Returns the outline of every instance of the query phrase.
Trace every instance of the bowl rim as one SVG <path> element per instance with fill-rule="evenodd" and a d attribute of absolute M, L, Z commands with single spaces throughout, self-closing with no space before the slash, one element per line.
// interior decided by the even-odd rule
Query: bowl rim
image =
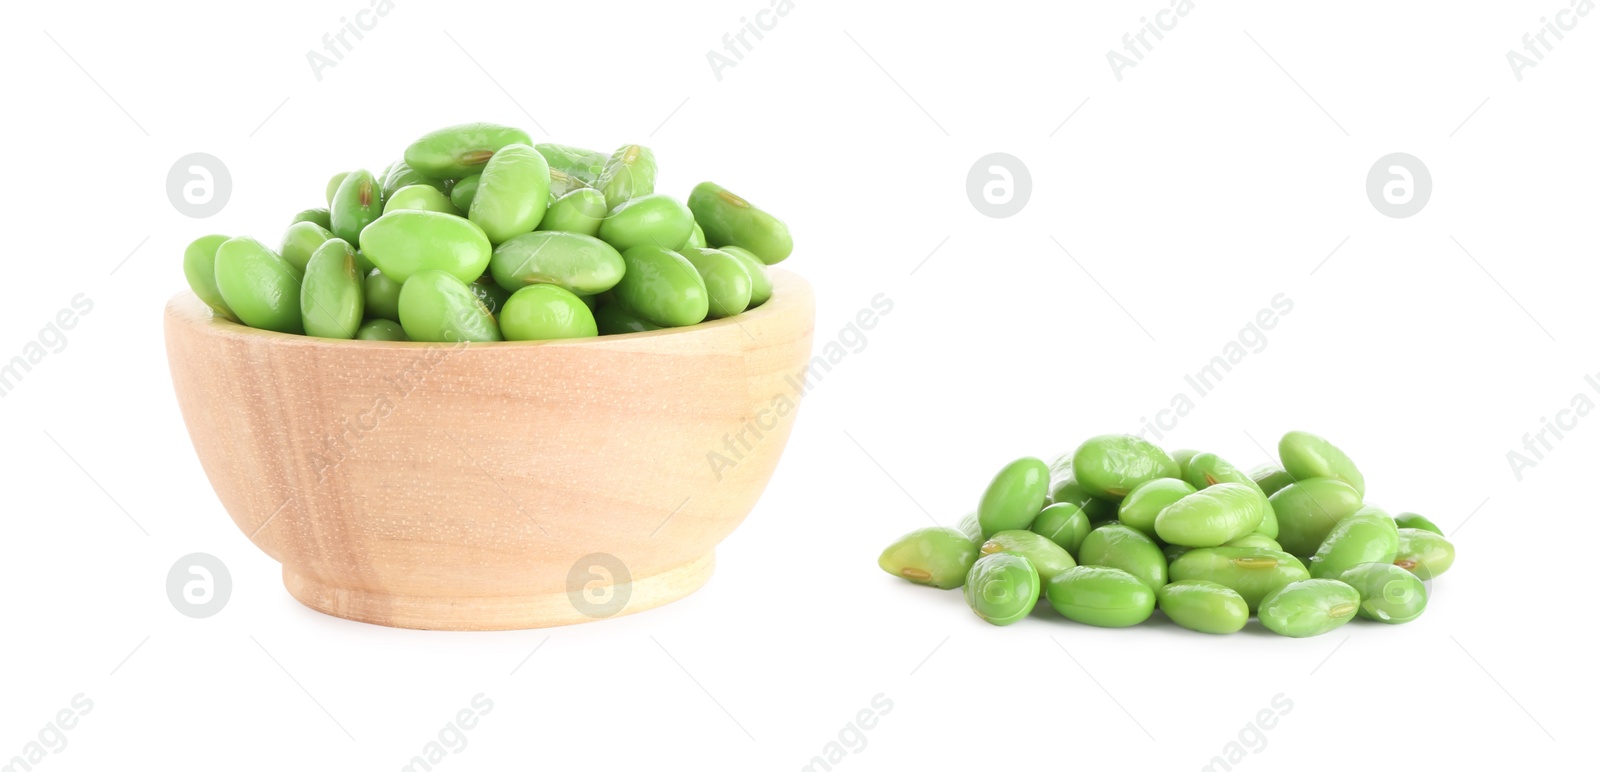
<path fill-rule="evenodd" d="M 563 346 L 596 346 L 672 336 L 715 333 L 724 328 L 762 321 L 786 313 L 799 306 L 810 306 L 814 303 L 812 290 L 808 282 L 793 271 L 769 266 L 768 273 L 773 285 L 773 294 L 766 303 L 737 315 L 703 322 L 685 327 L 577 338 L 525 341 L 447 342 L 415 341 L 375 341 L 329 338 L 254 328 L 218 315 L 189 289 L 180 290 L 167 301 L 164 311 L 170 322 L 175 319 L 196 328 L 203 334 L 214 337 L 251 340 L 287 345 L 321 346 L 341 348 L 356 347 L 372 350 L 388 349 L 407 350 L 429 347 L 466 345 L 471 348 L 486 349 Z"/>

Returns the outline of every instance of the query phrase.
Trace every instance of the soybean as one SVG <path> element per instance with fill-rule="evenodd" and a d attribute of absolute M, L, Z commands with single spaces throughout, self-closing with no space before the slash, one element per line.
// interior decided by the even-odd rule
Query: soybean
<path fill-rule="evenodd" d="M 1202 580 L 1181 580 L 1164 585 L 1156 594 L 1158 605 L 1161 611 L 1176 624 L 1195 631 L 1213 634 L 1228 634 L 1243 629 L 1250 616 L 1250 610 L 1243 597 L 1227 586 L 1214 582 Z"/>
<path fill-rule="evenodd" d="M 652 245 L 639 245 L 622 252 L 625 269 L 623 276 L 614 289 L 614 296 L 632 312 L 660 327 L 679 327 L 697 324 L 706 318 L 709 307 L 704 281 L 689 261 L 675 251 Z"/>
<path fill-rule="evenodd" d="M 594 237 L 559 231 L 536 231 L 514 237 L 494 248 L 489 263 L 489 270 L 497 284 L 508 291 L 516 291 L 531 284 L 552 284 L 580 296 L 596 295 L 614 289 L 628 271 L 623 256 L 610 245 Z"/>
<path fill-rule="evenodd" d="M 1267 498 L 1252 485 L 1228 482 L 1212 485 L 1183 498 L 1162 510 L 1155 519 L 1155 529 L 1159 537 L 1169 543 L 1193 547 L 1208 547 L 1217 546 L 1255 530 L 1272 507 Z"/>
<path fill-rule="evenodd" d="M 983 534 L 987 538 L 1000 531 L 1027 529 L 1043 507 L 1048 490 L 1049 470 L 1042 460 L 1032 457 L 1024 457 L 1009 463 L 996 474 L 982 495 L 978 508 L 978 518 Z"/>
<path fill-rule="evenodd" d="M 340 339 L 354 338 L 361 324 L 364 308 L 363 278 L 358 266 L 354 249 L 345 240 L 334 238 L 324 243 L 310 256 L 300 290 L 300 304 L 305 333 L 312 336 Z"/>
<path fill-rule="evenodd" d="M 506 340 L 547 340 L 571 338 L 594 337 L 598 332 L 593 314 L 580 298 L 567 290 L 549 283 L 523 287 L 511 295 L 499 317 L 500 329 Z"/>
<path fill-rule="evenodd" d="M 1058 574 L 1077 565 L 1072 555 L 1059 545 L 1047 538 L 1031 531 L 1012 530 L 997 532 L 980 546 L 980 553 L 986 555 L 1004 552 L 1017 555 L 1026 559 L 1037 571 L 1041 582 L 1046 582 Z"/>
<path fill-rule="evenodd" d="M 1078 554 L 1079 563 L 1117 568 L 1129 573 L 1155 590 L 1166 584 L 1168 577 L 1168 562 L 1156 542 L 1141 532 L 1120 523 L 1111 523 L 1092 530 L 1083 541 Z"/>
<path fill-rule="evenodd" d="M 1155 607 L 1155 594 L 1145 582 L 1118 568 L 1080 565 L 1056 575 L 1045 587 L 1045 595 L 1051 606 L 1064 617 L 1081 623 L 1103 627 L 1125 627 L 1135 625 L 1150 617 Z"/>
<path fill-rule="evenodd" d="M 979 558 L 973 566 L 965 582 L 964 596 L 970 606 L 979 617 L 992 624 L 999 626 L 1009 625 L 1028 615 L 1036 605 L 1040 594 L 1040 575 L 1030 561 L 1018 555 L 1007 553 L 993 553 Z"/>
<path fill-rule="evenodd" d="M 1269 498 L 1280 530 L 1277 539 L 1288 553 L 1308 556 L 1314 553 L 1340 519 L 1360 509 L 1363 504 L 1361 494 L 1344 482 L 1323 478 L 1302 479 L 1278 491 Z"/>
<path fill-rule="evenodd" d="M 1130 435 L 1102 435 L 1087 440 L 1075 451 L 1072 461 L 1073 476 L 1089 494 L 1118 501 L 1139 484 L 1158 478 L 1174 478 L 1178 476 L 1177 465 L 1164 450 L 1141 438 Z"/>
<path fill-rule="evenodd" d="M 1344 582 L 1331 579 L 1308 579 L 1290 583 L 1262 599 L 1257 614 L 1263 625 L 1274 632 L 1291 637 L 1307 637 L 1324 634 L 1343 625 L 1355 616 L 1360 606 L 1361 597 L 1357 590 Z"/>
<path fill-rule="evenodd" d="M 1393 518 L 1377 508 L 1369 506 L 1343 518 L 1337 523 L 1309 561 L 1311 577 L 1337 579 L 1349 568 L 1366 563 L 1393 563 L 1399 548 L 1399 537 Z"/>
<path fill-rule="evenodd" d="M 398 302 L 399 320 L 407 336 L 416 341 L 437 342 L 487 342 L 504 340 L 495 319 L 461 279 L 444 270 L 424 270 L 413 275 L 403 283 Z"/>
<path fill-rule="evenodd" d="M 1455 558 L 1454 546 L 1444 537 L 1427 530 L 1401 527 L 1397 532 L 1399 542 L 1394 564 L 1411 572 L 1424 580 L 1430 580 L 1442 574 L 1452 566 Z"/>
<path fill-rule="evenodd" d="M 712 182 L 701 182 L 689 195 L 688 206 L 693 211 L 695 221 L 702 227 L 707 243 L 714 247 L 730 245 L 746 248 L 766 265 L 778 264 L 792 253 L 793 241 L 786 224 L 781 220 L 752 205 L 745 199 Z"/>
<path fill-rule="evenodd" d="M 215 280 L 220 294 L 229 309 L 246 325 L 260 329 L 299 334 L 304 332 L 300 308 L 300 291 L 301 271 L 256 240 L 243 237 L 234 237 L 218 246 L 215 256 Z"/>
<path fill-rule="evenodd" d="M 1391 563 L 1365 563 L 1347 569 L 1338 578 L 1358 591 L 1361 599 L 1357 615 L 1363 618 L 1390 624 L 1398 624 L 1412 621 L 1422 614 L 1427 604 L 1427 590 L 1421 579 L 1405 569 Z"/>
<path fill-rule="evenodd" d="M 948 528 L 923 528 L 906 534 L 887 547 L 880 555 L 878 563 L 882 570 L 916 584 L 921 584 L 943 589 L 949 589 L 962 586 L 979 555 L 979 548 L 958 531 Z"/>

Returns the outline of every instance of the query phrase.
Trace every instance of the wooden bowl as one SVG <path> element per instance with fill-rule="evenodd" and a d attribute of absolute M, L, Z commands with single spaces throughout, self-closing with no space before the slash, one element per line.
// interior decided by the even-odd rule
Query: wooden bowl
<path fill-rule="evenodd" d="M 188 291 L 172 298 L 165 310 L 165 336 L 173 384 L 196 453 L 222 504 L 249 539 L 283 565 L 285 587 L 303 604 L 334 616 L 396 627 L 462 630 L 515 629 L 574 623 L 647 609 L 684 597 L 706 583 L 714 567 L 714 547 L 747 516 L 768 482 L 791 430 L 810 365 L 814 304 L 811 286 L 792 273 L 773 269 L 773 299 L 742 315 L 689 328 L 565 341 L 443 344 L 330 340 L 253 329 L 217 318 Z"/>

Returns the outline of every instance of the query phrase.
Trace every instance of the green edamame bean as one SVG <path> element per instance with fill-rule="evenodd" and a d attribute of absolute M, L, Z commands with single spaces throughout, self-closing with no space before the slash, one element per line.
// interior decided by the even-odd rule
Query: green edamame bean
<path fill-rule="evenodd" d="M 598 237 L 622 251 L 638 245 L 653 245 L 674 250 L 686 241 L 694 225 L 693 215 L 683 203 L 665 194 L 648 194 L 630 199 L 610 209 L 600 225 Z"/>
<path fill-rule="evenodd" d="M 300 305 L 305 333 L 311 336 L 340 339 L 352 339 L 359 330 L 364 310 L 363 279 L 358 267 L 354 249 L 346 241 L 334 238 L 324 243 L 310 256 L 300 288 Z"/>
<path fill-rule="evenodd" d="M 1442 529 L 1427 518 L 1419 514 L 1406 512 L 1398 514 L 1394 518 L 1397 528 L 1410 528 L 1424 530 L 1443 536 Z"/>
<path fill-rule="evenodd" d="M 599 307 L 594 313 L 598 331 L 602 335 L 622 334 L 658 330 L 662 328 L 634 315 L 617 302 L 609 302 Z"/>
<path fill-rule="evenodd" d="M 608 158 L 606 154 L 576 147 L 552 143 L 538 143 L 533 146 L 546 160 L 553 172 L 557 170 L 576 179 L 586 186 L 595 186 L 604 170 Z"/>
<path fill-rule="evenodd" d="M 1080 565 L 1060 573 L 1046 584 L 1045 595 L 1051 606 L 1064 617 L 1081 623 L 1104 627 L 1125 627 L 1135 625 L 1149 618 L 1155 608 L 1155 592 L 1144 582 L 1119 568 Z"/>
<path fill-rule="evenodd" d="M 399 160 L 390 165 L 383 174 L 380 181 L 383 199 L 387 201 L 402 188 L 415 185 L 426 185 L 443 195 L 450 193 L 448 180 L 431 177 L 418 172 L 403 160 Z"/>
<path fill-rule="evenodd" d="M 535 284 L 518 290 L 509 297 L 499 318 L 501 331 L 506 340 L 547 340 L 598 336 L 596 321 L 587 305 L 577 296 L 565 289 L 551 284 Z"/>
<path fill-rule="evenodd" d="M 1014 530 L 997 532 L 980 546 L 980 554 L 987 555 L 1003 552 L 1017 555 L 1026 559 L 1036 569 L 1041 582 L 1047 582 L 1057 574 L 1078 565 L 1070 553 L 1052 540 L 1031 531 Z"/>
<path fill-rule="evenodd" d="M 1328 478 L 1311 478 L 1292 483 L 1271 496 L 1269 500 L 1276 516 L 1279 532 L 1277 539 L 1290 554 L 1308 556 L 1314 553 L 1340 519 L 1360 509 L 1362 505 L 1361 494 L 1345 483 Z"/>
<path fill-rule="evenodd" d="M 740 260 L 745 266 L 752 281 L 752 289 L 749 307 L 754 308 L 764 304 L 772 295 L 773 287 L 765 265 L 749 251 L 732 245 L 719 248 L 719 251 L 732 255 Z"/>
<path fill-rule="evenodd" d="M 328 240 L 334 238 L 331 232 L 312 222 L 295 222 L 285 232 L 279 255 L 303 273 L 312 254 Z"/>
<path fill-rule="evenodd" d="M 400 322 L 407 336 L 415 341 L 436 342 L 488 342 L 504 340 L 495 319 L 462 280 L 444 270 L 424 270 L 414 274 L 403 283 L 398 302 Z"/>
<path fill-rule="evenodd" d="M 1170 583 L 1157 590 L 1156 595 L 1158 606 L 1165 615 L 1181 627 L 1209 634 L 1229 634 L 1241 630 L 1249 620 L 1250 610 L 1243 597 L 1227 586 L 1214 582 L 1202 580 L 1184 580 Z"/>
<path fill-rule="evenodd" d="M 460 179 L 479 172 L 497 151 L 511 144 L 531 145 L 531 137 L 521 129 L 488 123 L 469 123 L 440 129 L 428 133 L 408 146 L 404 154 L 404 162 L 421 174 L 438 179 Z"/>
<path fill-rule="evenodd" d="M 468 212 L 468 219 L 482 228 L 492 244 L 497 245 L 515 236 L 532 232 L 542 219 L 549 205 L 550 175 L 546 160 L 530 146 L 523 144 L 510 144 L 498 150 L 484 167 Z"/>
<path fill-rule="evenodd" d="M 696 221 L 685 246 L 690 247 L 707 248 L 708 244 L 701 226 Z"/>
<path fill-rule="evenodd" d="M 594 237 L 559 231 L 536 231 L 511 238 L 494 249 L 489 264 L 489 269 L 496 283 L 511 292 L 532 284 L 553 284 L 581 296 L 595 295 L 612 289 L 624 278 L 627 268 L 622 254 L 606 243 Z"/>
<path fill-rule="evenodd" d="M 1259 486 L 1251 476 L 1213 453 L 1203 452 L 1192 457 L 1183 475 L 1184 479 L 1198 490 L 1219 483 L 1241 483 L 1260 490 Z"/>
<path fill-rule="evenodd" d="M 186 280 L 194 294 L 218 315 L 232 321 L 239 321 L 223 298 L 217 286 L 215 274 L 215 262 L 218 248 L 230 238 L 223 235 L 207 235 L 194 240 L 185 249 L 183 267 Z"/>
<path fill-rule="evenodd" d="M 402 283 L 394 281 L 374 267 L 366 276 L 363 283 L 365 306 L 366 317 L 399 321 L 398 302 Z"/>
<path fill-rule="evenodd" d="M 689 197 L 688 205 L 695 220 L 702 228 L 707 242 L 716 247 L 731 245 L 745 248 L 767 265 L 779 263 L 792 253 L 793 245 L 792 238 L 784 222 L 720 186 L 710 182 L 702 182 L 694 188 Z"/>
<path fill-rule="evenodd" d="M 1067 501 L 1046 505 L 1033 520 L 1030 530 L 1050 539 L 1075 557 L 1079 553 L 1082 542 L 1091 530 L 1089 519 L 1080 507 Z M 981 534 L 981 527 L 977 526 L 976 512 L 972 516 L 974 525 Z"/>
<path fill-rule="evenodd" d="M 1157 535 L 1165 542 L 1194 547 L 1213 547 L 1252 532 L 1259 526 L 1271 507 L 1268 499 L 1252 485 L 1228 482 L 1211 485 L 1179 500 L 1161 511 L 1154 522 Z"/>
<path fill-rule="evenodd" d="M 342 181 L 329 206 L 331 233 L 351 244 L 357 244 L 363 230 L 383 214 L 383 203 L 381 187 L 370 172 L 364 169 L 351 172 Z"/>
<path fill-rule="evenodd" d="M 1079 562 L 1083 565 L 1106 566 L 1123 570 L 1139 579 L 1155 591 L 1168 582 L 1168 563 L 1160 548 L 1150 537 L 1135 529 L 1119 523 L 1112 523 L 1095 528 L 1084 539 L 1078 554 Z"/>
<path fill-rule="evenodd" d="M 478 298 L 481 303 L 494 315 L 498 318 L 511 294 L 492 281 L 481 278 L 473 282 L 468 283 L 468 287 Z"/>
<path fill-rule="evenodd" d="M 678 327 L 696 324 L 704 320 L 709 309 L 706 287 L 699 274 L 688 260 L 674 251 L 652 245 L 639 245 L 622 252 L 626 270 L 612 293 L 633 313 L 654 324 L 664 327 Z"/>
<path fill-rule="evenodd" d="M 325 186 L 325 199 L 327 204 L 331 207 L 335 194 L 345 178 L 351 173 L 349 172 L 341 172 L 333 175 L 328 181 Z"/>
<path fill-rule="evenodd" d="M 1223 547 L 1247 547 L 1269 549 L 1275 551 L 1282 551 L 1282 547 L 1276 540 L 1259 532 L 1252 532 L 1223 543 Z"/>
<path fill-rule="evenodd" d="M 1007 553 L 997 553 L 981 556 L 973 566 L 965 582 L 964 596 L 972 610 L 982 619 L 997 626 L 1009 625 L 1027 616 L 1034 608 L 1040 595 L 1040 577 L 1035 567 L 1026 559 L 1018 555 Z"/>
<path fill-rule="evenodd" d="M 383 212 L 387 213 L 400 210 L 420 210 L 444 213 L 459 217 L 463 216 L 463 212 L 452 203 L 451 197 L 441 192 L 431 185 L 419 184 L 401 187 L 387 196 Z"/>
<path fill-rule="evenodd" d="M 1257 466 L 1248 473 L 1265 495 L 1271 496 L 1283 488 L 1295 482 L 1294 478 L 1277 465 L 1268 463 Z"/>
<path fill-rule="evenodd" d="M 1131 435 L 1101 435 L 1087 440 L 1074 452 L 1072 464 L 1074 477 L 1089 494 L 1118 501 L 1138 485 L 1152 479 L 1178 477 L 1177 464 L 1160 448 L 1141 438 Z"/>
<path fill-rule="evenodd" d="M 290 224 L 301 222 L 312 222 L 317 224 L 326 230 L 331 230 L 331 222 L 329 210 L 326 208 L 312 208 L 303 210 L 295 215 Z"/>
<path fill-rule="evenodd" d="M 1424 612 L 1427 602 L 1427 590 L 1421 579 L 1405 569 L 1391 563 L 1366 563 L 1349 568 L 1339 576 L 1339 580 L 1355 588 L 1361 599 L 1357 614 L 1363 618 L 1390 624 L 1398 624 L 1412 621 Z"/>
<path fill-rule="evenodd" d="M 1118 507 L 1117 517 L 1120 522 L 1137 530 L 1152 538 L 1156 538 L 1155 521 L 1162 509 L 1195 492 L 1196 488 L 1183 480 L 1172 478 L 1160 478 L 1142 483 L 1131 490 Z"/>
<path fill-rule="evenodd" d="M 1443 536 L 1425 530 L 1412 528 L 1402 528 L 1397 531 L 1399 542 L 1394 564 L 1414 574 L 1424 580 L 1432 580 L 1448 570 L 1453 563 L 1455 552 L 1453 545 Z"/>
<path fill-rule="evenodd" d="M 1217 547 L 1192 549 L 1173 560 L 1169 567 L 1169 577 L 1171 581 L 1204 580 L 1216 582 L 1232 589 L 1243 598 L 1253 612 L 1266 595 L 1293 582 L 1311 578 L 1305 566 L 1289 553 L 1257 548 Z"/>
<path fill-rule="evenodd" d="M 1257 614 L 1263 625 L 1274 632 L 1291 637 L 1308 637 L 1323 634 L 1343 625 L 1355 616 L 1360 606 L 1361 596 L 1354 587 L 1333 579 L 1307 579 L 1294 582 L 1271 593 L 1261 601 Z"/>
<path fill-rule="evenodd" d="M 738 258 L 719 250 L 689 247 L 680 252 L 699 272 L 707 288 L 708 304 L 708 319 L 724 318 L 743 313 L 749 306 L 753 282 L 748 271 Z"/>
<path fill-rule="evenodd" d="M 379 341 L 406 341 L 410 340 L 399 323 L 389 319 L 370 319 L 362 324 L 355 336 L 356 340 Z"/>
<path fill-rule="evenodd" d="M 553 168 L 549 168 L 549 202 L 553 201 L 576 190 L 583 189 L 591 189 L 583 181 L 563 171 Z"/>
<path fill-rule="evenodd" d="M 260 329 L 299 334 L 304 332 L 300 309 L 300 283 L 302 275 L 298 269 L 256 240 L 244 237 L 234 237 L 218 246 L 215 256 L 215 281 L 225 304 L 244 324 Z"/>
<path fill-rule="evenodd" d="M 1201 452 L 1193 449 L 1179 449 L 1169 454 L 1178 468 L 1179 471 L 1178 478 L 1187 480 L 1189 464 L 1194 457 Z"/>
<path fill-rule="evenodd" d="M 996 474 L 983 494 L 978 507 L 978 519 L 986 539 L 999 531 L 1028 529 L 1034 519 L 1043 508 L 1048 491 L 1049 468 L 1042 460 L 1032 457 L 1024 457 L 1009 463 Z"/>
<path fill-rule="evenodd" d="M 1053 477 L 1050 501 L 1057 503 L 1070 503 L 1080 507 L 1092 524 L 1117 519 L 1120 498 L 1115 500 L 1094 496 L 1072 476 L 1069 455 L 1067 468 L 1064 476 L 1057 475 Z"/>
<path fill-rule="evenodd" d="M 1313 478 L 1325 478 L 1338 480 L 1347 484 L 1363 497 L 1365 492 L 1364 478 L 1358 468 L 1344 452 L 1326 440 L 1316 435 L 1300 431 L 1290 431 L 1283 436 L 1278 446 L 1280 461 L 1285 471 L 1296 480 L 1305 480 Z"/>
<path fill-rule="evenodd" d="M 656 162 L 652 151 L 640 145 L 633 144 L 623 146 L 614 152 L 608 159 L 594 185 L 605 195 L 608 211 L 631 199 L 653 193 L 657 170 Z"/>
<path fill-rule="evenodd" d="M 481 174 L 473 174 L 458 181 L 452 188 L 449 195 L 452 204 L 462 213 L 469 211 L 481 181 Z"/>
<path fill-rule="evenodd" d="M 604 195 L 594 188 L 580 188 L 558 198 L 550 204 L 549 208 L 536 230 L 569 232 L 587 236 L 597 236 L 607 213 Z"/>
<path fill-rule="evenodd" d="M 477 225 L 466 219 L 436 212 L 417 210 L 400 210 L 383 215 L 361 233 L 360 249 L 384 274 L 404 285 L 412 275 L 425 270 L 443 270 L 464 283 L 477 279 L 489 265 L 492 251 L 489 238 Z"/>
<path fill-rule="evenodd" d="M 982 536 L 981 528 L 978 523 L 976 510 L 972 510 L 965 515 L 957 522 L 956 529 L 975 544 L 980 546 L 987 540 Z"/>
<path fill-rule="evenodd" d="M 1395 559 L 1399 548 L 1399 536 L 1393 519 L 1386 513 L 1375 507 L 1367 506 L 1343 518 L 1336 524 L 1308 562 L 1311 577 L 1337 579 L 1348 568 L 1367 563 L 1391 564 Z"/>
<path fill-rule="evenodd" d="M 1168 560 L 1169 568 L 1169 581 L 1171 578 L 1170 574 L 1172 562 L 1193 549 L 1180 545 L 1172 545 L 1170 544 L 1163 547 L 1163 555 Z"/>
<path fill-rule="evenodd" d="M 911 582 L 941 589 L 950 589 L 964 585 L 970 571 L 979 558 L 979 547 L 953 528 L 924 528 L 910 532 L 889 545 L 880 555 L 878 564 L 885 572 Z"/>

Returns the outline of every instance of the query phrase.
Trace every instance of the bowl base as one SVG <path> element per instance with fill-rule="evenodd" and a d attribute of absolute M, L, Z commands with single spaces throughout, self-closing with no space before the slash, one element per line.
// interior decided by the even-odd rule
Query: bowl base
<path fill-rule="evenodd" d="M 539 628 L 589 622 L 655 608 L 693 593 L 708 581 L 714 569 L 714 551 L 695 560 L 652 576 L 636 578 L 624 583 L 534 595 L 470 596 L 397 595 L 366 589 L 337 586 L 286 566 L 283 571 L 284 583 L 290 595 L 309 608 L 340 618 L 392 627 L 432 630 L 505 630 Z M 593 603 L 586 600 L 582 592 L 609 588 L 605 601 Z M 616 597 L 626 597 L 618 609 L 609 608 Z"/>

